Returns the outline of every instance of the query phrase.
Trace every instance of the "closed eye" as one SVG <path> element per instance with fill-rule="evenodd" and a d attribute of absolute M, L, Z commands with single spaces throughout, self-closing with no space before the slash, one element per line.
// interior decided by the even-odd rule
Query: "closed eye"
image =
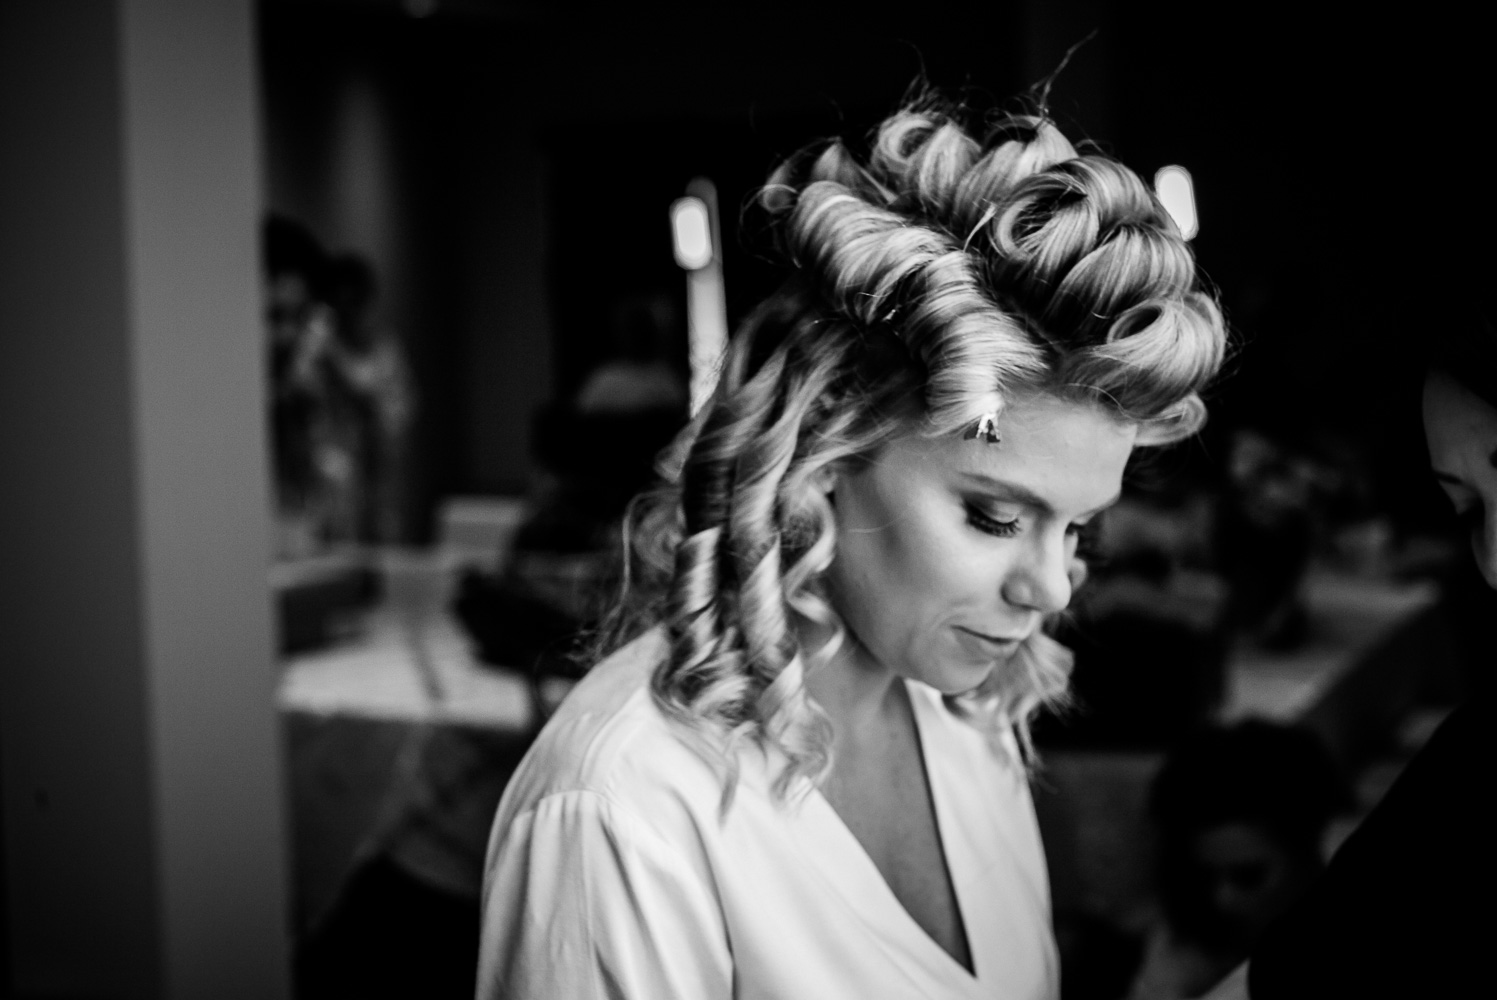
<path fill-rule="evenodd" d="M 1018 519 L 1008 520 L 1000 520 L 984 512 L 969 502 L 964 504 L 968 523 L 975 528 L 987 534 L 999 537 L 1013 537 L 1019 531 L 1019 524 Z"/>

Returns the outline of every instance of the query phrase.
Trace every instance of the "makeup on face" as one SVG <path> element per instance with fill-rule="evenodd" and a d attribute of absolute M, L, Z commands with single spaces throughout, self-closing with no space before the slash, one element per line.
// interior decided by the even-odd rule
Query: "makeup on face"
<path fill-rule="evenodd" d="M 1093 405 L 1037 396 L 1012 406 L 999 417 L 1000 445 L 956 437 L 935 439 L 914 435 L 894 441 L 865 466 L 840 476 L 837 485 L 837 553 L 827 578 L 833 603 L 859 645 L 878 668 L 927 682 L 947 694 L 976 688 L 996 666 L 1008 660 L 1049 616 L 1069 603 L 1079 535 L 1097 513 L 1116 499 L 1136 431 Z"/>

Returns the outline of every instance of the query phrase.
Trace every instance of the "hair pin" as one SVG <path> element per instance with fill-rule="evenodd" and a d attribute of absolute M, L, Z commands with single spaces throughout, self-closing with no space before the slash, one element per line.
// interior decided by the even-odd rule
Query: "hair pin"
<path fill-rule="evenodd" d="M 997 429 L 997 413 L 994 411 L 983 414 L 968 430 L 964 435 L 965 440 L 981 439 L 987 444 L 1000 444 L 1001 436 Z"/>

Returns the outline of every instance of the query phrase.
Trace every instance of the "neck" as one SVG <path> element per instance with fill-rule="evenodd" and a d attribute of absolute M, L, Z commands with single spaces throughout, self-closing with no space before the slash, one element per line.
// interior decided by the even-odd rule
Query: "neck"
<path fill-rule="evenodd" d="M 869 652 L 851 633 L 847 633 L 842 643 L 831 658 L 808 672 L 806 683 L 807 692 L 827 715 L 833 726 L 834 752 L 838 745 L 857 741 L 866 733 L 882 731 L 884 718 L 894 705 L 898 676 L 875 660 Z M 817 649 L 830 636 L 830 629 L 803 620 L 801 628 L 802 649 Z"/>

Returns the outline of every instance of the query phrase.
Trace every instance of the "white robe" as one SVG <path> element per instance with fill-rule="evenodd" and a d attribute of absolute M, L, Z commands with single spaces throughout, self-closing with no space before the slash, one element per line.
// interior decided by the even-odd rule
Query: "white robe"
<path fill-rule="evenodd" d="M 633 1000 L 873 1000 L 879 998 L 1054 1000 L 1060 990 L 1047 875 L 1028 785 L 1022 770 L 993 751 L 978 731 L 949 712 L 934 689 L 909 681 L 944 849 L 970 944 L 975 978 L 929 937 L 900 904 L 863 848 L 824 798 L 814 790 L 789 804 L 775 801 L 770 790 L 774 769 L 757 749 L 743 753 L 740 785 L 725 821 L 719 819 L 720 779 L 661 713 L 647 690 L 650 673 L 666 652 L 659 631 L 647 634 L 589 672 L 541 733 L 501 799 L 488 849 L 477 996 L 479 1000 L 606 997 Z"/>

